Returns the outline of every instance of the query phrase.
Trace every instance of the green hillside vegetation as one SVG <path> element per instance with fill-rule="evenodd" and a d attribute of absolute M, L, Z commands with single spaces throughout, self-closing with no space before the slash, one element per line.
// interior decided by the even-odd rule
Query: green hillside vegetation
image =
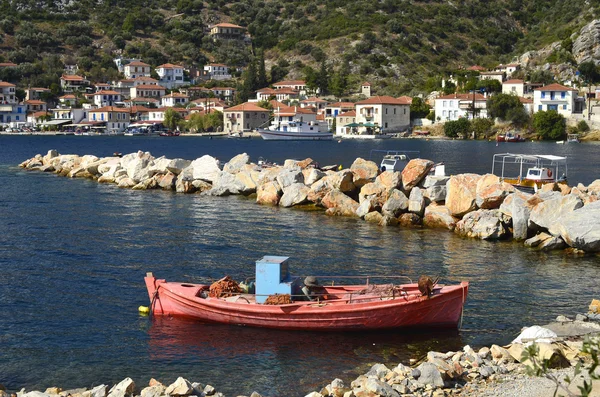
<path fill-rule="evenodd" d="M 18 63 L 18 69 L 0 71 L 0 78 L 25 85 L 55 87 L 62 72 L 63 63 L 78 64 L 82 73 L 94 82 L 119 79 L 119 75 L 112 59 L 120 52 L 123 56 L 140 58 L 153 66 L 168 62 L 199 67 L 210 61 L 245 69 L 252 61 L 257 68 L 263 64 L 257 57 L 264 57 L 268 72 L 259 81 L 245 85 L 249 89 L 284 78 L 302 78 L 338 97 L 346 95 L 362 81 L 370 81 L 379 95 L 413 94 L 441 87 L 440 76 L 462 67 L 478 64 L 490 67 L 511 61 L 513 56 L 558 40 L 563 43 L 563 50 L 552 55 L 556 61 L 570 61 L 571 34 L 600 14 L 600 1 L 568 2 L 563 0 L 445 1 L 408 1 L 390 0 L 374 1 L 258 0 L 205 2 L 198 0 L 80 0 L 65 1 L 2 0 L 0 4 L 0 55 L 3 60 Z M 220 22 L 231 22 L 247 28 L 253 45 L 236 42 L 214 41 L 208 34 L 208 26 Z"/>

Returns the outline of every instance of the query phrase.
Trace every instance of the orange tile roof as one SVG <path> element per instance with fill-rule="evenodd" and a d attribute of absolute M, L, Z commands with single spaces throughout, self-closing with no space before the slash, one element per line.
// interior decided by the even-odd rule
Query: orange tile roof
<path fill-rule="evenodd" d="M 3 62 L 5 63 L 0 63 L 0 67 L 15 67 L 18 65 L 10 62 Z"/>
<path fill-rule="evenodd" d="M 326 103 L 328 102 L 324 100 L 317 97 L 310 97 L 312 98 L 308 98 L 300 102 L 305 103 Z"/>
<path fill-rule="evenodd" d="M 262 108 L 255 104 L 253 103 L 247 102 L 230 108 L 224 111 L 230 112 L 228 111 L 256 111 L 269 112 L 269 110 L 267 109 Z"/>
<path fill-rule="evenodd" d="M 400 99 L 394 98 L 390 96 L 376 96 L 357 102 L 356 105 L 376 104 L 397 105 L 408 105 L 409 103 L 404 99 Z"/>
<path fill-rule="evenodd" d="M 172 93 L 164 96 L 161 98 L 189 98 L 189 96 L 181 93 L 174 92 Z"/>
<path fill-rule="evenodd" d="M 76 99 L 76 96 L 72 94 L 69 94 L 59 97 L 59 99 Z"/>
<path fill-rule="evenodd" d="M 39 105 L 46 104 L 46 102 L 39 100 L 28 100 L 23 103 L 27 104 L 34 105 Z"/>
<path fill-rule="evenodd" d="M 326 107 L 331 108 L 354 108 L 355 104 L 351 102 L 337 102 L 335 103 L 330 104 Z"/>
<path fill-rule="evenodd" d="M 95 109 L 90 109 L 89 111 L 90 113 L 107 112 L 130 113 L 129 108 L 120 108 L 112 106 L 106 106 L 101 108 Z"/>
<path fill-rule="evenodd" d="M 33 117 L 37 117 L 36 118 L 50 114 L 49 112 L 45 111 L 40 111 L 32 113 Z"/>
<path fill-rule="evenodd" d="M 103 91 L 99 91 L 93 94 L 94 96 L 97 95 L 121 95 L 120 93 L 112 90 L 101 90 Z"/>
<path fill-rule="evenodd" d="M 80 76 L 76 75 L 62 75 L 61 79 L 65 80 L 66 81 L 84 81 L 84 78 Z"/>
<path fill-rule="evenodd" d="M 149 67 L 150 65 L 140 61 L 135 61 L 130 63 L 126 65 L 125 66 L 125 67 L 130 66 L 138 66 Z"/>
<path fill-rule="evenodd" d="M 474 65 L 468 68 L 467 69 L 467 70 L 476 71 L 483 71 L 487 70 L 483 67 L 478 65 Z"/>
<path fill-rule="evenodd" d="M 477 101 L 486 101 L 486 98 L 482 95 L 478 93 L 473 94 L 471 93 L 466 93 L 464 94 L 452 94 L 439 97 L 435 99 L 452 99 L 467 100 L 471 100 L 475 99 Z"/>
<path fill-rule="evenodd" d="M 524 104 L 531 103 L 533 103 L 533 100 L 530 98 L 519 97 L 520 102 Z"/>
<path fill-rule="evenodd" d="M 578 90 L 559 84 L 556 83 L 534 89 L 534 91 L 576 91 Z"/>
<path fill-rule="evenodd" d="M 524 81 L 519 79 L 510 79 L 512 80 L 508 80 L 504 82 L 502 83 L 504 84 L 524 84 Z"/>
<path fill-rule="evenodd" d="M 291 86 L 302 85 L 306 85 L 305 81 L 303 80 L 291 80 L 289 81 L 281 81 L 272 85 L 275 87 L 282 86 Z"/>
<path fill-rule="evenodd" d="M 337 117 L 355 117 L 356 115 L 356 111 L 352 110 L 353 111 L 350 111 L 339 114 L 338 115 Z"/>
<path fill-rule="evenodd" d="M 13 84 L 9 83 L 8 82 L 0 81 L 0 87 L 17 87 Z"/>
<path fill-rule="evenodd" d="M 166 69 L 181 68 L 183 67 L 178 65 L 167 63 L 166 64 L 162 64 L 164 65 L 157 66 L 157 69 L 163 68 Z"/>
<path fill-rule="evenodd" d="M 165 90 L 167 89 L 159 85 L 142 84 L 135 87 L 133 87 L 131 88 L 150 90 Z"/>
<path fill-rule="evenodd" d="M 234 28 L 245 29 L 242 27 L 234 24 L 228 23 L 220 23 L 213 26 L 216 27 L 221 27 Z"/>
<path fill-rule="evenodd" d="M 408 104 L 412 104 L 412 97 L 408 96 L 401 96 L 397 98 L 397 99 L 406 101 Z"/>

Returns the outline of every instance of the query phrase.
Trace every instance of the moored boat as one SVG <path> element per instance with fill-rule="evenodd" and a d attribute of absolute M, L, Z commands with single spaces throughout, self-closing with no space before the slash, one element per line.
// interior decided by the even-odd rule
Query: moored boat
<path fill-rule="evenodd" d="M 267 129 L 259 129 L 257 130 L 264 140 L 332 140 L 333 134 L 328 131 L 322 131 L 318 123 L 298 121 L 294 121 L 282 126 L 272 126 Z"/>
<path fill-rule="evenodd" d="M 567 158 L 553 155 L 539 155 L 521 154 L 504 153 L 493 155 L 492 173 L 499 176 L 501 180 L 523 190 L 531 190 L 536 191 L 546 184 L 551 183 L 567 184 Z"/>
<path fill-rule="evenodd" d="M 151 272 L 146 275 L 145 281 L 151 303 L 150 311 L 155 315 L 168 315 L 190 317 L 201 321 L 290 330 L 332 331 L 392 329 L 398 328 L 427 327 L 457 328 L 468 292 L 468 282 L 450 286 L 435 285 L 431 295 L 423 295 L 416 284 L 373 284 L 369 282 L 361 285 L 329 285 L 319 286 L 319 293 L 311 296 L 312 300 L 299 300 L 307 296 L 303 289 L 309 284 L 306 278 L 303 286 L 298 277 L 293 277 L 288 273 L 288 257 L 266 256 L 256 262 L 255 293 L 233 293 L 226 296 L 213 296 L 210 285 L 172 282 L 156 278 Z M 281 304 L 266 304 L 273 298 Z"/>

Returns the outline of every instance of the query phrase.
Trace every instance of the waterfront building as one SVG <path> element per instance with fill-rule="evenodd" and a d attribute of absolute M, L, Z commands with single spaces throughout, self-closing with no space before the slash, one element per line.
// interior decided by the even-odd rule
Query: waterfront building
<path fill-rule="evenodd" d="M 25 99 L 28 100 L 36 100 L 43 99 L 40 97 L 46 93 L 50 93 L 50 89 L 42 87 L 28 87 L 25 91 L 26 94 Z"/>
<path fill-rule="evenodd" d="M 335 135 L 348 135 L 352 133 L 352 127 L 346 126 L 350 124 L 355 125 L 356 123 L 356 110 L 346 112 L 336 115 L 336 126 Z"/>
<path fill-rule="evenodd" d="M 582 113 L 585 107 L 584 98 L 579 98 L 578 93 L 576 89 L 558 84 L 555 83 L 534 89 L 534 96 L 533 100 L 534 104 L 534 112 L 554 110 L 566 117 L 570 116 L 574 113 Z"/>
<path fill-rule="evenodd" d="M 253 103 L 248 102 L 223 110 L 224 126 L 224 132 L 229 133 L 235 133 L 253 130 L 259 128 L 266 128 L 269 123 L 269 118 L 270 110 L 262 108 Z"/>
<path fill-rule="evenodd" d="M 47 103 L 43 101 L 39 100 L 26 100 L 24 103 L 26 107 L 26 110 L 27 114 L 32 113 L 39 112 L 41 111 L 46 112 L 47 108 Z"/>
<path fill-rule="evenodd" d="M 434 106 L 436 118 L 439 122 L 454 121 L 465 117 L 469 119 L 478 118 L 487 118 L 487 99 L 484 95 L 477 93 L 466 93 L 464 94 L 453 94 L 441 96 L 435 99 L 435 104 Z"/>
<path fill-rule="evenodd" d="M 328 128 L 331 130 L 335 119 L 339 114 L 355 110 L 355 104 L 351 102 L 337 102 L 329 104 L 325 107 L 325 120 L 328 124 Z"/>
<path fill-rule="evenodd" d="M 359 125 L 357 130 L 359 134 L 364 133 L 379 129 L 381 133 L 397 132 L 405 130 L 410 127 L 410 105 L 408 101 L 395 98 L 388 96 L 375 96 L 359 102 L 355 103 L 356 117 L 356 123 Z"/>
<path fill-rule="evenodd" d="M 317 114 L 323 114 L 325 113 L 325 109 L 329 102 L 325 100 L 321 99 L 317 97 L 311 97 L 300 101 L 300 105 L 302 108 L 306 108 L 310 107 L 315 109 Z"/>
<path fill-rule="evenodd" d="M 89 111 L 89 122 L 105 122 L 106 132 L 124 132 L 130 123 L 130 109 L 111 106 L 106 106 L 101 108 L 95 109 Z"/>

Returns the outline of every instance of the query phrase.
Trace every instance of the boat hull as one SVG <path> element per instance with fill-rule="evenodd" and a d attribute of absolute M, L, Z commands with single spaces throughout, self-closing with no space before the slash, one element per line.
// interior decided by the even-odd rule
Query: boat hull
<path fill-rule="evenodd" d="M 154 315 L 170 315 L 194 318 L 200 321 L 290 330 L 333 331 L 366 330 L 433 327 L 457 328 L 468 292 L 468 283 L 464 282 L 459 285 L 440 287 L 430 298 L 421 296 L 415 284 L 402 285 L 403 290 L 408 291 L 406 295 L 383 299 L 355 294 L 354 299 L 299 302 L 281 305 L 267 305 L 252 303 L 242 296 L 235 302 L 230 302 L 223 299 L 199 297 L 200 292 L 208 286 L 201 285 L 167 282 L 151 276 L 145 279 L 151 303 L 151 310 Z M 341 287 L 327 287 L 330 293 L 347 293 L 360 290 L 361 286 Z"/>
<path fill-rule="evenodd" d="M 332 140 L 333 134 L 329 132 L 296 132 L 273 130 L 262 129 L 258 129 L 259 133 L 264 140 Z"/>
<path fill-rule="evenodd" d="M 365 140 L 385 139 L 389 139 L 393 138 L 393 135 L 381 134 L 377 134 L 353 135 L 347 134 L 345 135 L 339 135 L 335 136 L 344 139 Z"/>

